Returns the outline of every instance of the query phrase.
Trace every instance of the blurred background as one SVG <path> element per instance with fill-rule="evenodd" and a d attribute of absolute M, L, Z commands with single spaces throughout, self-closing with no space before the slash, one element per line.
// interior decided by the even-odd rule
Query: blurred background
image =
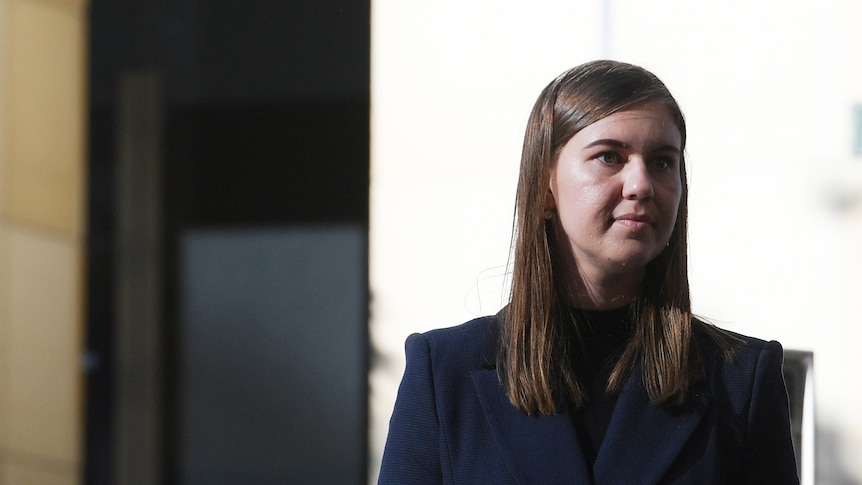
<path fill-rule="evenodd" d="M 690 271 L 694 310 L 724 328 L 782 343 L 792 356 L 813 356 L 813 372 L 804 383 L 811 447 L 802 471 L 809 484 L 862 484 L 862 389 L 858 388 L 862 252 L 862 6 L 856 0 L 691 2 L 683 0 L 398 1 L 290 0 L 0 0 L 0 484 L 108 484 L 373 483 L 403 365 L 406 335 L 496 312 L 507 300 L 506 268 L 522 133 L 534 99 L 551 79 L 569 67 L 600 57 L 642 64 L 665 81 L 687 114 L 690 197 Z"/>

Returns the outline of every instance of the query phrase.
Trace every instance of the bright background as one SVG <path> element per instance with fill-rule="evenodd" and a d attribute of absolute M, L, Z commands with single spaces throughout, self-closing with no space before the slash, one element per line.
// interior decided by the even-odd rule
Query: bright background
<path fill-rule="evenodd" d="M 496 312 L 506 301 L 505 277 L 521 143 L 527 116 L 540 90 L 562 70 L 595 58 L 612 58 L 645 66 L 666 82 L 687 115 L 690 186 L 690 273 L 694 310 L 722 327 L 762 338 L 779 340 L 786 348 L 814 351 L 818 484 L 862 483 L 862 429 L 862 389 L 857 384 L 862 365 L 856 356 L 862 336 L 858 304 L 862 290 L 862 80 L 862 4 L 853 0 L 692 2 L 683 0 L 536 0 L 528 2 L 479 0 L 372 1 L 372 164 L 370 273 L 372 297 L 371 339 L 375 356 L 371 377 L 371 480 L 375 479 L 395 394 L 404 366 L 403 343 L 409 333 L 459 324 L 473 317 Z"/>

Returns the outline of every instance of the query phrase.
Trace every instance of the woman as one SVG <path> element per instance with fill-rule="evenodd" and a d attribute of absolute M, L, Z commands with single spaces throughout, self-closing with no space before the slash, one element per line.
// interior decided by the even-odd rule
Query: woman
<path fill-rule="evenodd" d="M 595 61 L 563 73 L 543 90 L 533 109 L 526 130 L 517 195 L 511 301 L 498 315 L 476 319 L 461 326 L 409 336 L 406 346 L 407 366 L 393 413 L 379 480 L 381 484 L 429 483 L 614 484 L 694 483 L 798 483 L 791 440 L 781 345 L 725 332 L 691 316 L 687 269 L 687 190 L 684 159 L 686 132 L 683 114 L 661 80 L 640 67 L 612 61 Z"/>

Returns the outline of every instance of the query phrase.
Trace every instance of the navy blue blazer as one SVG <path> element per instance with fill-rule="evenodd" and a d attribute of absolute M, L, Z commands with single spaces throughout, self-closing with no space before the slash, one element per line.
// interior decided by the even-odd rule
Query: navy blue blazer
<path fill-rule="evenodd" d="M 704 484 L 798 484 L 795 458 L 791 440 L 788 401 L 782 373 L 783 352 L 780 344 L 737 335 L 736 360 L 729 364 L 720 350 L 709 338 L 696 332 L 695 342 L 703 351 L 706 375 L 691 388 L 686 411 L 674 412 L 652 405 L 644 388 L 640 370 L 635 369 L 621 392 L 590 475 L 569 410 L 563 402 L 553 416 L 529 416 L 510 405 L 486 349 L 496 347 L 496 316 L 479 318 L 456 327 L 411 335 L 406 342 L 407 364 L 391 419 L 378 484 Z"/>

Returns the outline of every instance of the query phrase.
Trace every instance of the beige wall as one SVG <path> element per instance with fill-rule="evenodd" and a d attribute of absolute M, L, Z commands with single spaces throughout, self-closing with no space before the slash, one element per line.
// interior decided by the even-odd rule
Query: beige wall
<path fill-rule="evenodd" d="M 71 484 L 81 482 L 82 462 L 83 381 L 79 365 L 83 331 L 85 151 L 84 138 L 86 12 L 83 0 L 0 0 L 0 485 L 31 484 Z"/>

